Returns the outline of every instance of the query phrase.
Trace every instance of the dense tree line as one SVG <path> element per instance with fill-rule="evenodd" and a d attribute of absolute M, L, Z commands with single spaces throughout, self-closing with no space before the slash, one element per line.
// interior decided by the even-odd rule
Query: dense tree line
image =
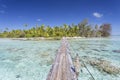
<path fill-rule="evenodd" d="M 111 25 L 109 24 L 103 24 L 100 26 L 96 25 L 94 26 L 90 26 L 92 25 L 88 24 L 88 20 L 83 20 L 83 21 L 78 24 L 79 25 L 73 25 L 75 24 L 69 25 L 65 24 L 62 26 L 55 26 L 53 27 L 41 25 L 42 26 L 37 26 L 27 30 L 26 29 L 22 30 L 18 29 L 19 30 L 13 30 L 9 31 L 7 27 L 3 32 L 0 33 L 0 37 L 16 38 L 29 37 L 64 37 L 62 36 L 71 37 L 77 36 L 84 37 L 107 37 L 111 35 Z M 27 24 L 24 26 L 27 27 Z"/>

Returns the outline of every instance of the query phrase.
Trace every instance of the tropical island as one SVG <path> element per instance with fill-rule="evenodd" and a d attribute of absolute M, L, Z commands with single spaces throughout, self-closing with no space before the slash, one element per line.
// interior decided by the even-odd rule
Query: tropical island
<path fill-rule="evenodd" d="M 0 0 L 0 80 L 120 80 L 120 29 L 119 24 L 120 26 L 119 18 L 120 20 L 120 0 Z"/>
<path fill-rule="evenodd" d="M 0 32 L 0 37 L 3 38 L 31 38 L 40 37 L 56 39 L 61 39 L 63 37 L 109 37 L 111 34 L 111 24 L 107 23 L 103 24 L 98 26 L 97 24 L 93 26 L 89 24 L 87 19 L 84 20 L 79 23 L 80 24 L 74 25 L 76 24 L 69 25 L 65 24 L 62 26 L 53 26 L 55 27 L 41 25 L 41 26 L 36 25 L 36 27 L 33 27 L 29 29 L 25 29 L 21 30 L 23 29 L 10 30 L 7 28 L 3 31 Z M 24 27 L 27 27 L 28 25 L 29 24 L 25 24 Z"/>

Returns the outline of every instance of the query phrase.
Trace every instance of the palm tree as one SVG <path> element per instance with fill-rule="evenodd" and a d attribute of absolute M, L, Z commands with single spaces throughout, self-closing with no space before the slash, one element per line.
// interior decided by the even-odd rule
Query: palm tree
<path fill-rule="evenodd" d="M 111 24 L 110 24 L 106 23 L 108 24 L 103 24 L 100 26 L 101 32 L 103 37 L 109 37 L 111 34 L 111 29 L 112 31 L 111 26 Z"/>

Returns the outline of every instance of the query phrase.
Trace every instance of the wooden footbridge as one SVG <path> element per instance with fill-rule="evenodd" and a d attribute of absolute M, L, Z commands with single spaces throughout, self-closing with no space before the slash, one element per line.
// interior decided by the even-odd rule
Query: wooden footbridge
<path fill-rule="evenodd" d="M 68 45 L 69 46 L 68 42 L 66 38 L 63 38 L 61 44 L 60 48 L 58 50 L 58 54 L 57 52 L 56 57 L 51 68 L 46 80 L 78 80 L 79 73 L 81 66 L 80 66 L 81 64 L 79 63 L 82 63 L 90 75 L 92 80 L 96 80 L 95 79 L 94 77 L 85 64 L 81 59 L 80 61 L 78 54 L 80 54 L 75 51 L 73 52 L 77 53 L 76 58 L 75 56 L 74 66 L 73 64 L 69 49 Z"/>
<path fill-rule="evenodd" d="M 56 57 L 52 66 L 52 68 L 51 68 L 46 80 L 77 80 L 77 78 L 74 68 L 73 63 L 71 57 L 69 53 L 68 44 L 68 42 L 66 38 L 63 38 L 61 44 L 60 48 L 58 50 L 58 54 L 57 52 Z"/>

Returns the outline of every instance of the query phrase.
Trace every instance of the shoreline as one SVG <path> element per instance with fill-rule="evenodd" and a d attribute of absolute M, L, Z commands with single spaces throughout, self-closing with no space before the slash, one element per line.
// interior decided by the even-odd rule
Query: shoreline
<path fill-rule="evenodd" d="M 32 37 L 30 38 L 0 38 L 1 39 L 8 39 L 15 40 L 28 41 L 34 41 L 47 40 L 61 40 L 63 38 L 61 37 Z M 66 37 L 68 40 L 77 39 L 104 39 L 106 37 Z M 108 37 L 106 38 L 110 39 L 110 37 Z"/>
<path fill-rule="evenodd" d="M 49 38 L 43 37 L 32 37 L 30 38 L 0 38 L 1 39 L 6 39 L 17 40 L 21 40 L 25 41 L 28 40 L 37 40 L 35 41 L 42 40 L 61 40 L 63 38 L 61 37 L 47 37 Z M 70 40 L 71 39 L 83 39 L 87 37 L 65 37 Z"/>

